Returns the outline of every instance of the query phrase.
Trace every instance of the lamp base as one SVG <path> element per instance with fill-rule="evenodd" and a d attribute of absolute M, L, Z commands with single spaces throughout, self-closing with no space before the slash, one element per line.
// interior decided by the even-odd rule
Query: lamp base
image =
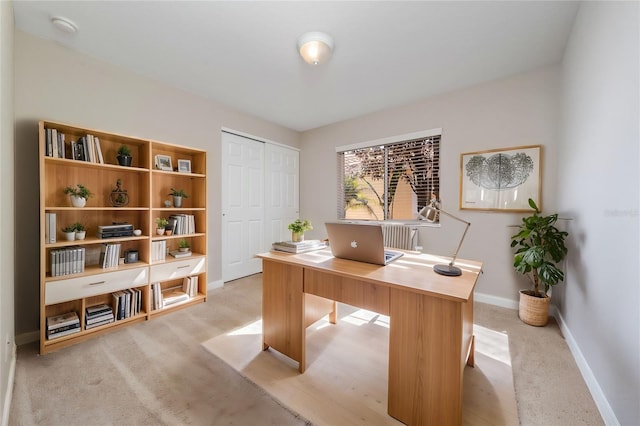
<path fill-rule="evenodd" d="M 460 276 L 462 273 L 461 269 L 456 267 L 457 266 L 447 265 L 442 264 L 440 265 L 435 265 L 433 268 L 436 273 L 447 276 Z"/>

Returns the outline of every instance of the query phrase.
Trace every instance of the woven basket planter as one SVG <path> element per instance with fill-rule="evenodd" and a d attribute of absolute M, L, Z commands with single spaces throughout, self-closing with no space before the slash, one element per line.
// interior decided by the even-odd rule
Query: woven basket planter
<path fill-rule="evenodd" d="M 546 296 L 543 298 L 532 296 L 525 293 L 525 289 L 520 291 L 519 312 L 519 316 L 521 320 L 527 324 L 535 326 L 545 326 L 548 321 L 548 316 L 550 300 L 550 297 Z"/>

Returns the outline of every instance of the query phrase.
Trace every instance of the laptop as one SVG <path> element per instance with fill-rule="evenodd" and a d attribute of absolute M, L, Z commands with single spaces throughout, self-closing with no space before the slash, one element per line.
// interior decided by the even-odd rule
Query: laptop
<path fill-rule="evenodd" d="M 386 265 L 402 256 L 403 252 L 385 250 L 384 245 L 382 226 L 378 224 L 360 224 L 345 222 L 325 222 L 328 235 L 330 248 L 334 257 L 382 265 Z"/>

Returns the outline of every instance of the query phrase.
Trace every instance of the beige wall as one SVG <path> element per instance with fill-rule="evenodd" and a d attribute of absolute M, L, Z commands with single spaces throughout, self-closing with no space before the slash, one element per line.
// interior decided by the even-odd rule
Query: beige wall
<path fill-rule="evenodd" d="M 527 282 L 513 272 L 509 225 L 519 223 L 521 215 L 510 213 L 485 213 L 458 209 L 460 153 L 525 145 L 543 145 L 543 206 L 546 212 L 554 209 L 556 178 L 556 163 L 560 71 L 556 66 L 546 69 L 450 93 L 407 106 L 388 110 L 317 129 L 303 134 L 301 149 L 301 214 L 317 224 L 336 219 L 337 200 L 336 183 L 336 146 L 345 145 L 442 127 L 441 154 L 441 197 L 444 209 L 472 223 L 459 257 L 484 261 L 484 273 L 479 280 L 477 291 L 491 298 L 493 302 L 512 306 L 518 298 L 518 290 L 527 286 Z M 420 243 L 426 251 L 449 256 L 453 254 L 463 231 L 463 224 L 442 216 L 442 228 L 424 228 L 420 234 Z M 324 237 L 324 226 L 316 226 L 310 234 L 314 237 Z M 316 176 L 326 176 L 321 181 Z"/>
<path fill-rule="evenodd" d="M 15 192 L 14 169 L 14 97 L 13 80 L 14 76 L 13 45 L 13 35 L 14 29 L 12 4 L 3 0 L 0 4 L 0 149 L 2 153 L 0 157 L 0 192 L 3 196 L 4 201 L 0 205 L 0 389 L 0 424 L 7 424 L 9 412 L 10 397 L 13 384 L 12 375 L 15 370 L 14 331 L 14 287 L 15 271 L 14 262 L 15 258 L 14 249 L 14 225 L 15 215 L 14 204 L 8 201 L 13 199 Z"/>
<path fill-rule="evenodd" d="M 16 285 L 16 334 L 38 330 L 39 275 L 35 266 L 39 257 L 38 244 L 38 202 L 37 122 L 42 119 L 58 121 L 118 133 L 200 148 L 208 151 L 208 179 L 207 184 L 209 211 L 208 229 L 210 233 L 208 275 L 210 283 L 221 281 L 221 270 L 220 141 L 221 126 L 296 147 L 299 147 L 299 133 L 256 118 L 147 78 L 139 76 L 44 40 L 16 31 L 15 36 L 15 91 L 16 159 L 20 166 L 15 173 L 22 191 L 16 197 L 17 218 L 16 227 L 22 230 L 16 248 L 18 273 Z M 224 84 L 213 80 L 210 84 Z"/>

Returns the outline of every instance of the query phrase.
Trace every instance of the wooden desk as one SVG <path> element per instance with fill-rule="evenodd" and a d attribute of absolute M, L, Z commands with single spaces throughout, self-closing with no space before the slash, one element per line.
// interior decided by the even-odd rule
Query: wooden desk
<path fill-rule="evenodd" d="M 305 331 L 308 326 L 328 313 L 335 324 L 335 306 L 337 301 L 390 316 L 388 400 L 388 414 L 408 425 L 460 425 L 462 421 L 462 384 L 465 364 L 473 365 L 474 348 L 473 337 L 473 291 L 483 263 L 458 259 L 455 264 L 464 271 L 460 277 L 447 277 L 433 273 L 432 265 L 449 262 L 446 258 L 422 254 L 406 253 L 403 257 L 384 267 L 370 264 L 334 258 L 328 249 L 296 255 L 277 252 L 269 252 L 258 255 L 263 261 L 263 349 L 271 347 L 299 363 L 299 372 L 305 371 Z"/>

